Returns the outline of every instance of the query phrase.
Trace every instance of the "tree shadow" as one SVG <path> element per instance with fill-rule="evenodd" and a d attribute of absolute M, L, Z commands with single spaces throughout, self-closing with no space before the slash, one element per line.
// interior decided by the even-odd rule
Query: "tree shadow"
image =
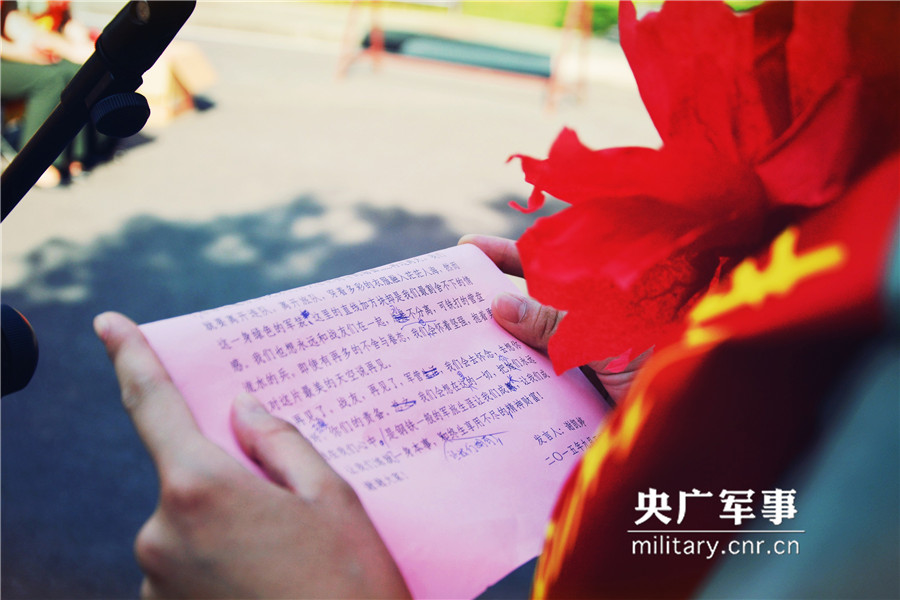
<path fill-rule="evenodd" d="M 85 246 L 59 241 L 47 243 L 28 256 L 28 277 L 16 287 L 3 290 L 3 301 L 27 315 L 40 339 L 40 362 L 29 387 L 3 399 L 2 440 L 2 594 L 4 598 L 125 598 L 137 596 L 141 576 L 132 554 L 133 537 L 155 507 L 158 489 L 153 467 L 119 402 L 119 392 L 110 364 L 90 327 L 93 316 L 109 308 L 122 312 L 141 323 L 227 304 L 331 278 L 454 245 L 463 232 L 451 230 L 443 218 L 362 205 L 346 209 L 328 209 L 311 197 L 302 197 L 284 206 L 248 215 L 220 218 L 203 224 L 175 223 L 149 217 L 135 218 L 118 233 Z M 535 218 L 507 208 L 508 201 L 521 198 L 499 198 L 487 205 L 504 213 L 508 230 L 489 232 L 516 238 Z"/>

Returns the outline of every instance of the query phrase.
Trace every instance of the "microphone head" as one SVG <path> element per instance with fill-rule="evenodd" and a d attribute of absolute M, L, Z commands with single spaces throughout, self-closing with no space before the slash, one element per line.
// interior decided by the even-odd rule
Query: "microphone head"
<path fill-rule="evenodd" d="M 0 309 L 0 336 L 2 342 L 0 354 L 0 397 L 16 392 L 24 388 L 30 381 L 36 369 L 38 358 L 38 345 L 36 336 L 32 327 L 25 317 L 15 309 L 3 303 Z"/>

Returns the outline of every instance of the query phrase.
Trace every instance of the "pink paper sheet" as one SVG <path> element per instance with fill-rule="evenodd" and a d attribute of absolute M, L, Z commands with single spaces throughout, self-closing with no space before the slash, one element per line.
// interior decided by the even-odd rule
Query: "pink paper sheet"
<path fill-rule="evenodd" d="M 471 598 L 540 552 L 548 517 L 566 475 L 590 442 L 607 409 L 597 393 L 577 370 L 557 377 L 547 359 L 516 340 L 492 320 L 489 302 L 500 291 L 516 291 L 515 285 L 475 246 L 463 245 L 356 274 L 220 308 L 143 325 L 142 330 L 185 397 L 204 433 L 255 471 L 255 466 L 240 452 L 229 425 L 230 403 L 240 390 L 250 391 L 274 414 L 294 424 L 355 489 L 398 564 L 415 598 Z"/>

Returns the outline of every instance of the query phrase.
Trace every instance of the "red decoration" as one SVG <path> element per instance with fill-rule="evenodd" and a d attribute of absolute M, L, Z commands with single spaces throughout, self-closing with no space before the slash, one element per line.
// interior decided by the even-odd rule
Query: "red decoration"
<path fill-rule="evenodd" d="M 527 180 L 536 186 L 528 209 L 537 208 L 545 191 L 571 203 L 573 207 L 536 223 L 519 241 L 529 283 L 538 299 L 570 311 L 550 347 L 557 369 L 656 344 L 658 348 L 569 478 L 555 509 L 535 579 L 535 598 L 691 597 L 723 554 L 713 552 L 708 560 L 634 551 L 634 539 L 652 540 L 652 528 L 637 526 L 636 502 L 650 490 L 768 490 L 789 475 L 800 497 L 811 491 L 794 467 L 814 450 L 836 406 L 853 407 L 842 386 L 870 340 L 884 332 L 882 288 L 900 208 L 900 3 L 777 2 L 738 16 L 721 3 L 668 3 L 639 22 L 630 3 L 620 8 L 621 39 L 644 100 L 664 143 L 660 149 L 621 148 L 593 152 L 564 130 L 545 161 L 522 158 Z M 692 505 L 689 530 L 711 531 L 723 527 L 720 505 Z M 716 540 L 732 540 L 743 524 L 736 524 Z M 830 559 L 831 566 L 852 550 L 841 548 Z M 694 541 L 703 538 L 685 531 L 679 538 Z"/>
<path fill-rule="evenodd" d="M 719 2 L 670 2 L 638 21 L 631 3 L 620 4 L 620 38 L 644 102 L 664 144 L 659 149 L 639 148 L 587 149 L 570 129 L 562 130 L 545 161 L 519 155 L 526 180 L 535 186 L 526 211 L 538 210 L 546 192 L 573 205 L 554 216 L 539 219 L 518 242 L 530 291 L 538 300 L 567 312 L 549 347 L 557 371 L 619 355 L 618 365 L 681 332 L 684 315 L 718 278 L 745 257 L 761 250 L 789 223 L 835 200 L 882 158 L 900 146 L 900 35 L 900 3 L 806 2 L 764 4 L 741 16 Z"/>

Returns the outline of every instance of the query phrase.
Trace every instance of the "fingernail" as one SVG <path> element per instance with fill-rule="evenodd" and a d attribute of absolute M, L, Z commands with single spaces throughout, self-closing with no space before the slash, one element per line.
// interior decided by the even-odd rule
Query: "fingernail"
<path fill-rule="evenodd" d="M 269 416 L 264 406 L 253 396 L 246 392 L 242 392 L 234 399 L 234 409 L 243 417 L 250 419 L 256 419 L 264 415 Z"/>
<path fill-rule="evenodd" d="M 525 299 L 519 296 L 507 293 L 504 293 L 497 296 L 494 303 L 494 308 L 495 314 L 504 320 L 513 323 L 519 323 L 524 319 L 527 307 L 527 303 Z"/>
<path fill-rule="evenodd" d="M 95 333 L 100 340 L 105 340 L 108 328 L 108 320 L 105 313 L 96 316 L 93 321 L 93 326 Z"/>

